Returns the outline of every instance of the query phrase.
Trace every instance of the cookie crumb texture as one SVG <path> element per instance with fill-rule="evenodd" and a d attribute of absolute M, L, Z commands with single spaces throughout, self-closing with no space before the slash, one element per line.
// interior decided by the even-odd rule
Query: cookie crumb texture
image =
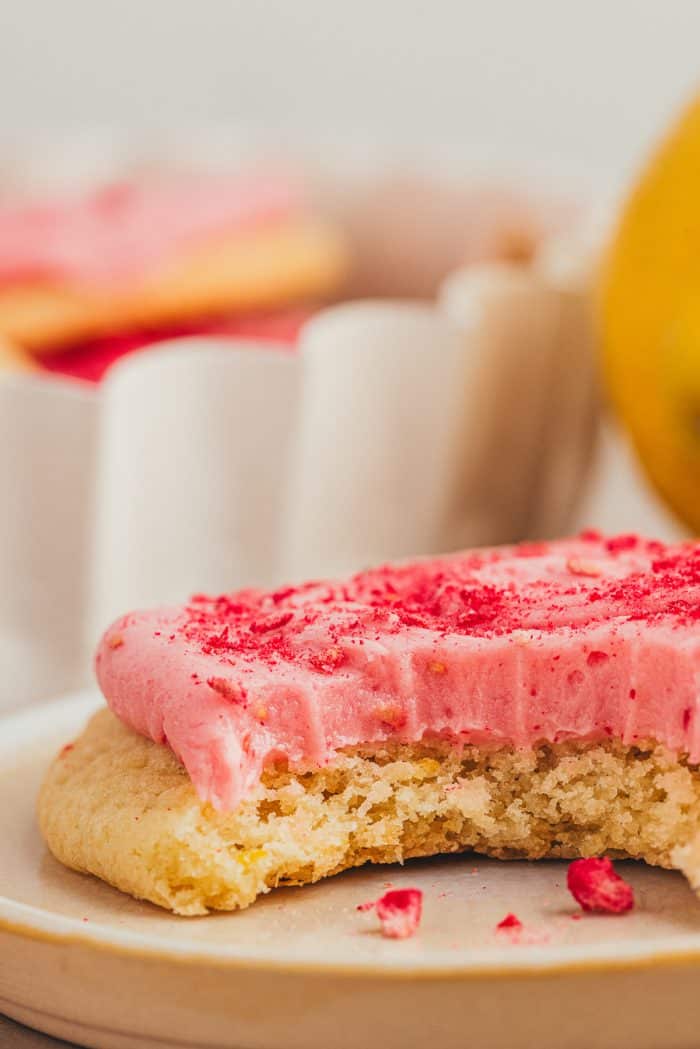
<path fill-rule="evenodd" d="M 222 813 L 199 801 L 187 774 L 168 747 L 156 744 L 128 730 L 106 709 L 96 714 L 70 750 L 64 750 L 55 758 L 41 790 L 38 807 L 41 830 L 54 856 L 68 867 L 97 876 L 124 891 L 186 916 L 242 908 L 276 886 L 305 884 L 367 862 L 396 863 L 409 858 L 470 850 L 501 858 L 631 857 L 682 870 L 694 886 L 700 885 L 700 773 L 657 745 L 627 747 L 614 742 L 546 744 L 526 751 L 444 746 L 438 743 L 400 744 L 338 754 L 331 767 L 300 773 L 281 767 L 267 769 L 258 788 L 234 812 Z"/>

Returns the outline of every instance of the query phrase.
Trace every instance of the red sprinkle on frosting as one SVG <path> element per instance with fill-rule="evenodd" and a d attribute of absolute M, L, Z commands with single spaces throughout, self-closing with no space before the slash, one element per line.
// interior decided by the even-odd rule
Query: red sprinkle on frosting
<path fill-rule="evenodd" d="M 605 543 L 606 549 L 612 553 L 618 553 L 635 549 L 640 542 L 640 538 L 632 533 L 610 538 Z"/>
<path fill-rule="evenodd" d="M 309 666 L 321 673 L 330 674 L 348 662 L 342 643 L 371 636 L 373 625 L 383 633 L 397 634 L 409 626 L 474 637 L 502 636 L 517 631 L 553 631 L 563 628 L 582 629 L 611 620 L 656 622 L 671 617 L 680 623 L 700 622 L 700 547 L 687 543 L 671 548 L 627 534 L 602 541 L 598 533 L 584 532 L 578 539 L 599 547 L 600 562 L 568 558 L 560 575 L 535 579 L 527 586 L 510 584 L 507 569 L 500 575 L 498 564 L 514 554 L 534 559 L 543 553 L 543 544 L 522 544 L 516 548 L 493 549 L 403 566 L 384 566 L 355 576 L 345 583 L 310 583 L 269 592 L 251 590 L 215 596 L 198 594 L 191 599 L 178 631 L 205 654 L 218 654 L 224 663 L 249 659 L 274 665 L 281 661 Z M 323 649 L 309 654 L 299 637 L 318 618 L 320 605 L 335 613 L 333 628 Z M 608 657 L 604 651 L 591 651 L 588 665 L 602 664 Z M 621 571 L 609 571 L 620 558 L 638 557 Z M 430 665 L 433 673 L 443 673 L 439 660 Z M 497 581 L 483 581 L 482 575 L 497 576 Z M 660 547 L 666 557 L 654 556 Z"/>
<path fill-rule="evenodd" d="M 309 664 L 316 670 L 321 673 L 331 674 L 346 661 L 346 654 L 337 647 L 332 646 L 322 652 L 312 654 L 309 658 Z"/>
<path fill-rule="evenodd" d="M 238 684 L 221 677 L 211 677 L 207 679 L 207 685 L 225 699 L 238 704 L 245 703 L 246 697 L 246 690 Z"/>

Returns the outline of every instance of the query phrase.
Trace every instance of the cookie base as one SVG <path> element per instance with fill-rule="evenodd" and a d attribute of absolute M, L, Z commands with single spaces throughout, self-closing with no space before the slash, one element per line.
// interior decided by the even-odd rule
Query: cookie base
<path fill-rule="evenodd" d="M 617 742 L 543 744 L 533 749 L 454 747 L 434 742 L 341 752 L 327 768 L 304 772 L 277 767 L 266 770 L 259 788 L 233 812 L 221 814 L 199 800 L 185 771 L 170 750 L 129 731 L 106 709 L 95 715 L 79 738 L 55 758 L 40 792 L 38 811 L 42 834 L 54 856 L 68 867 L 98 876 L 121 890 L 186 916 L 242 908 L 276 886 L 308 883 L 367 862 L 383 863 L 468 850 L 500 858 L 571 858 L 606 854 L 682 870 L 694 886 L 700 885 L 700 772 L 655 743 L 630 747 Z"/>

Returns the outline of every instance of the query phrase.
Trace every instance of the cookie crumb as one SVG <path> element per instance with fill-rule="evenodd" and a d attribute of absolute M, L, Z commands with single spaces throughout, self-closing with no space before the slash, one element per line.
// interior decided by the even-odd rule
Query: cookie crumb
<path fill-rule="evenodd" d="M 566 564 L 567 569 L 571 574 L 590 577 L 597 577 L 602 575 L 602 571 L 601 567 L 593 562 L 584 560 L 579 558 L 569 558 Z"/>

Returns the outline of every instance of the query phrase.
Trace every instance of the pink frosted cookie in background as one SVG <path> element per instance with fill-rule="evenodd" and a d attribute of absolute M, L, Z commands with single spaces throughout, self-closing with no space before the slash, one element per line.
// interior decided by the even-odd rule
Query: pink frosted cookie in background
<path fill-rule="evenodd" d="M 527 265 L 542 241 L 574 221 L 576 208 L 504 186 L 434 179 L 406 174 L 379 176 L 368 182 L 317 183 L 261 173 L 245 175 L 158 176 L 97 187 L 93 191 L 30 204 L 0 206 L 0 332 L 53 372 L 97 382 L 110 364 L 125 353 L 180 335 L 215 334 L 270 337 L 293 343 L 297 330 L 284 319 L 331 301 L 361 297 L 434 297 L 442 280 L 452 269 L 484 261 L 505 260 Z"/>
<path fill-rule="evenodd" d="M 280 177 L 253 175 L 151 179 L 106 186 L 88 194 L 30 205 L 3 206 L 0 210 L 0 334 L 38 355 L 69 347 L 103 336 L 191 324 L 199 319 L 238 316 L 321 300 L 337 291 L 346 269 L 346 250 L 338 228 L 313 214 L 293 184 Z"/>

